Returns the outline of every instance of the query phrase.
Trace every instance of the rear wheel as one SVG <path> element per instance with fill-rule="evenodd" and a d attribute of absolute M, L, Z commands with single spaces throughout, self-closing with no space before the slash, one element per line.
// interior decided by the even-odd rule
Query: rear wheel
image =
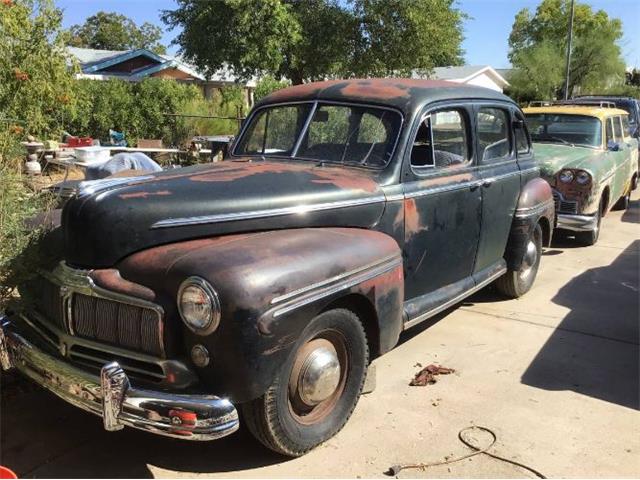
<path fill-rule="evenodd" d="M 542 253 L 542 229 L 538 223 L 528 239 L 524 256 L 519 270 L 510 270 L 496 281 L 496 286 L 501 293 L 511 298 L 517 298 L 528 292 L 531 288 L 536 277 L 539 266 Z"/>
<path fill-rule="evenodd" d="M 625 210 L 629 207 L 630 199 L 630 191 L 623 196 L 618 200 L 614 206 L 614 210 Z"/>
<path fill-rule="evenodd" d="M 345 424 L 355 407 L 363 387 L 369 355 L 365 333 L 362 324 L 354 313 L 345 309 L 334 309 L 318 315 L 309 324 L 275 380 L 262 397 L 242 406 L 245 421 L 250 431 L 267 447 L 279 453 L 290 456 L 300 456 L 335 435 Z"/>
<path fill-rule="evenodd" d="M 634 191 L 637 189 L 638 185 L 638 175 L 637 173 L 633 175 L 631 183 L 631 190 Z"/>
<path fill-rule="evenodd" d="M 596 225 L 594 229 L 590 231 L 576 233 L 576 240 L 580 243 L 585 246 L 589 246 L 594 245 L 598 241 L 601 228 L 602 214 L 604 207 L 604 200 L 601 200 L 598 210 L 596 213 Z"/>

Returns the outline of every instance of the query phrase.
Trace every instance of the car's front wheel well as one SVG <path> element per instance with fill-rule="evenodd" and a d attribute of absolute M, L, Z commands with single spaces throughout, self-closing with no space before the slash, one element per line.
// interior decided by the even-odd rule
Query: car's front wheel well
<path fill-rule="evenodd" d="M 351 311 L 358 316 L 364 328 L 370 353 L 370 362 L 380 355 L 380 334 L 376 309 L 372 304 L 365 296 L 357 294 L 350 294 L 333 301 L 323 309 L 323 312 L 329 310 L 343 308 Z"/>

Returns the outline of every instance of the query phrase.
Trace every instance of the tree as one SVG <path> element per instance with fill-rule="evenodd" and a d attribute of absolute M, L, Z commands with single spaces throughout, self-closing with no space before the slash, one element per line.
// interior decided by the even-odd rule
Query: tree
<path fill-rule="evenodd" d="M 548 96 L 537 99 L 561 96 L 564 82 L 564 67 L 570 9 L 570 0 L 543 0 L 537 8 L 535 14 L 525 8 L 517 13 L 509 39 L 509 59 L 517 72 L 511 80 L 514 96 L 526 96 L 532 93 Z M 593 11 L 590 5 L 576 2 L 575 8 L 572 53 L 570 68 L 569 96 L 577 89 L 586 90 L 602 89 L 624 79 L 624 64 L 618 43 L 622 36 L 622 25 L 619 19 L 609 17 L 603 10 Z"/>
<path fill-rule="evenodd" d="M 162 28 L 147 22 L 138 27 L 134 21 L 123 15 L 112 12 L 101 12 L 87 18 L 84 24 L 70 26 L 70 33 L 71 37 L 69 42 L 70 46 L 111 50 L 123 50 L 145 48 L 160 54 L 166 53 L 166 47 L 159 42 L 162 36 Z"/>
<path fill-rule="evenodd" d="M 403 75 L 415 70 L 429 70 L 436 66 L 458 64 L 462 61 L 461 38 L 461 24 L 465 15 L 453 6 L 455 0 L 352 0 L 348 1 L 328 0 L 223 0 L 212 2 L 205 0 L 178 0 L 178 9 L 163 12 L 162 19 L 170 28 L 182 28 L 176 40 L 184 57 L 209 74 L 228 66 L 237 76 L 246 78 L 258 74 L 269 74 L 277 78 L 286 78 L 296 85 L 311 80 L 359 75 Z"/>
<path fill-rule="evenodd" d="M 62 130 L 74 106 L 73 83 L 72 73 L 68 66 L 64 48 L 66 38 L 61 28 L 62 12 L 53 6 L 53 0 L 20 0 L 15 2 L 3 1 L 0 5 L 0 119 L 0 157 L 8 157 L 10 148 L 16 144 L 16 139 L 20 133 L 42 136 L 57 136 Z"/>

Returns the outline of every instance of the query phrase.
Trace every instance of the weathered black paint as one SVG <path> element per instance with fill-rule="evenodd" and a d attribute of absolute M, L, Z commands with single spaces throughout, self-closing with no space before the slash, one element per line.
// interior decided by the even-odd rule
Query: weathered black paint
<path fill-rule="evenodd" d="M 532 155 L 519 158 L 513 153 L 505 164 L 481 166 L 475 154 L 475 122 L 470 123 L 472 163 L 464 168 L 416 174 L 408 163 L 413 136 L 423 112 L 453 103 L 467 110 L 471 119 L 477 103 L 496 103 L 515 113 L 519 109 L 510 99 L 494 91 L 444 82 L 390 79 L 323 82 L 294 87 L 271 94 L 258 105 L 317 100 L 374 104 L 398 109 L 405 117 L 393 160 L 381 171 L 349 166 L 332 166 L 287 158 L 253 159 L 231 156 L 229 161 L 160 173 L 71 200 L 63 211 L 64 257 L 68 265 L 93 270 L 94 281 L 104 287 L 156 302 L 165 309 L 165 347 L 168 357 L 190 364 L 189 351 L 196 342 L 204 344 L 213 356 L 207 368 L 192 367 L 202 382 L 197 391 L 226 395 L 237 403 L 255 398 L 265 391 L 311 318 L 336 302 L 358 306 L 375 354 L 382 354 L 396 345 L 406 311 L 415 317 L 468 291 L 505 264 L 518 265 L 527 233 L 540 221 L 553 222 L 553 212 L 539 207 L 551 199 L 550 189 L 541 185 Z M 176 308 L 176 294 L 181 281 L 196 274 L 208 280 L 220 294 L 223 316 L 219 329 L 208 337 L 196 336 L 183 325 Z M 392 269 L 309 302 L 276 317 L 273 299 L 391 257 L 403 258 Z M 304 205 L 377 199 L 367 204 L 304 213 L 155 229 L 156 222 L 170 219 L 267 210 Z M 509 182 L 498 182 L 485 189 L 481 180 L 510 174 Z"/>

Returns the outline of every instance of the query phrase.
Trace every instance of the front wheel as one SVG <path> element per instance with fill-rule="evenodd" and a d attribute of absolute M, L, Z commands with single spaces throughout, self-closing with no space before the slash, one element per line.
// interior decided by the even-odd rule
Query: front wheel
<path fill-rule="evenodd" d="M 599 236 L 601 228 L 602 215 L 604 208 L 604 203 L 602 200 L 595 215 L 596 215 L 595 222 L 596 224 L 593 230 L 584 232 L 576 232 L 576 240 L 581 244 L 585 246 L 591 246 L 597 243 Z"/>
<path fill-rule="evenodd" d="M 510 270 L 496 281 L 496 286 L 501 293 L 511 298 L 519 298 L 530 290 L 536 277 L 539 266 L 542 253 L 542 229 L 538 223 L 527 241 L 526 250 L 521 264 L 519 270 Z"/>
<path fill-rule="evenodd" d="M 243 417 L 251 433 L 267 447 L 279 453 L 289 456 L 300 456 L 335 435 L 344 425 L 354 409 L 363 388 L 369 355 L 365 331 L 358 317 L 351 311 L 344 309 L 335 309 L 320 314 L 309 323 L 291 354 L 272 384 L 263 396 L 242 406 Z"/>

